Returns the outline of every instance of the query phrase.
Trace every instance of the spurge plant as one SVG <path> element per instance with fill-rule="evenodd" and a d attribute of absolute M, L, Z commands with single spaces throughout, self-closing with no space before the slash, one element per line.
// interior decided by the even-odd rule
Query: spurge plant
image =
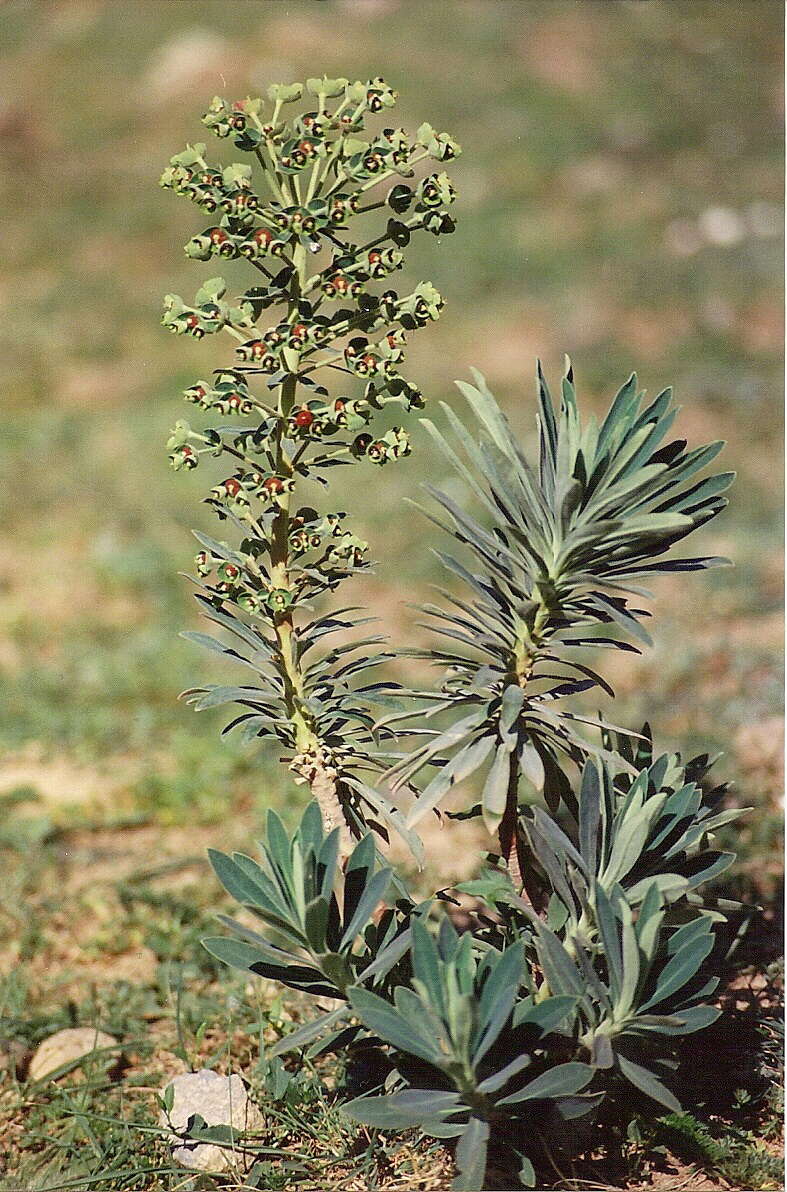
<path fill-rule="evenodd" d="M 456 1139 L 457 1189 L 482 1189 L 489 1151 L 531 1186 L 544 1152 L 583 1148 L 603 1100 L 639 1098 L 661 1112 L 680 1108 L 671 1084 L 679 1039 L 713 1022 L 716 979 L 707 972 L 718 926 L 735 906 L 702 891 L 733 859 L 713 846 L 714 833 L 740 812 L 723 808 L 725 788 L 708 782 L 709 757 L 690 759 L 654 749 L 649 730 L 626 732 L 587 710 L 582 694 L 614 695 L 596 660 L 601 649 L 636 651 L 647 644 L 644 580 L 724 563 L 716 558 L 675 556 L 674 547 L 722 510 L 730 473 L 697 479 L 723 444 L 692 448 L 668 435 L 676 414 L 669 389 L 647 403 L 634 375 L 622 386 L 603 421 L 581 421 L 569 364 L 557 409 L 538 369 L 538 460 L 531 464 L 480 374 L 458 386 L 470 408 L 466 419 L 444 404 L 442 427 L 421 419 L 467 492 L 467 507 L 426 485 L 446 579 L 438 600 L 421 608 L 434 644 L 408 653 L 427 661 L 438 676 L 433 689 L 406 690 L 372 673 L 392 656 L 378 636 L 351 636 L 365 620 L 354 608 L 314 605 L 367 565 L 367 548 L 337 509 L 316 507 L 338 465 L 383 466 L 411 453 L 405 417 L 425 404 L 422 392 L 401 373 L 408 336 L 439 317 L 444 301 L 428 281 L 402 293 L 389 287 L 413 235 L 452 233 L 454 188 L 441 166 L 460 152 L 452 138 L 424 123 L 412 139 L 401 128 L 366 129 L 370 118 L 390 113 L 397 96 L 384 80 L 321 79 L 269 88 L 268 101 L 213 99 L 203 123 L 246 155 L 243 163 L 212 164 L 202 143 L 173 156 L 161 184 L 189 198 L 214 221 L 185 245 L 190 258 L 246 258 L 259 283 L 232 297 L 221 277 L 205 281 L 191 304 L 168 294 L 163 324 L 197 338 L 222 331 L 235 340 L 235 360 L 187 388 L 185 399 L 212 417 L 210 429 L 178 421 L 168 445 L 175 469 L 221 460 L 206 501 L 233 535 L 231 544 L 197 532 L 196 595 L 204 615 L 223 635 L 185 635 L 244 667 L 246 682 L 186 692 L 198 709 L 232 703 L 242 740 L 272 739 L 313 798 L 292 836 L 271 809 L 261 859 L 210 853 L 217 877 L 261 928 L 223 919 L 231 934 L 204 941 L 214 957 L 312 996 L 339 1002 L 281 1040 L 274 1051 L 374 1050 L 377 1083 L 346 1103 L 347 1114 L 370 1126 Z M 394 830 L 423 861 L 419 830 L 433 818 L 478 818 L 491 839 L 479 876 L 457 888 L 476 901 L 470 928 L 454 927 L 450 887 L 419 901 L 382 851 Z"/>

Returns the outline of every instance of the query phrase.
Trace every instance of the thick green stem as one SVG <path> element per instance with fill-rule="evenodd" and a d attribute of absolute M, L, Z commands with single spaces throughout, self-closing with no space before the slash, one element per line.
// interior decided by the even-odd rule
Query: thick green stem
<path fill-rule="evenodd" d="M 274 613 L 274 629 L 282 665 L 287 711 L 294 728 L 296 752 L 309 758 L 302 771 L 320 808 L 326 832 L 340 827 L 342 852 L 349 853 L 352 843 L 338 793 L 335 773 L 325 756 L 311 716 L 304 707 L 304 680 L 296 647 L 293 615 L 290 607 Z M 285 449 L 285 432 L 287 421 L 296 403 L 298 355 L 285 353 L 285 362 L 290 370 L 281 385 L 279 404 L 279 423 L 276 434 L 275 451 L 275 474 L 288 480 L 294 476 L 293 460 Z M 279 499 L 279 511 L 274 520 L 271 533 L 271 582 L 275 589 L 290 590 L 289 532 L 292 492 L 284 492 Z M 288 305 L 288 320 L 295 316 L 304 287 L 306 258 L 303 246 L 299 245 L 294 252 L 295 267 Z"/>
<path fill-rule="evenodd" d="M 500 852 L 516 890 L 524 889 L 532 903 L 536 892 L 518 825 L 520 768 L 517 749 L 513 749 L 510 756 L 510 768 L 505 810 L 498 829 Z M 523 623 L 522 630 L 517 639 L 514 652 L 514 663 L 511 682 L 522 688 L 526 688 L 543 645 L 550 616 L 550 609 L 543 595 L 539 595 L 539 604 L 530 628 Z"/>
<path fill-rule="evenodd" d="M 515 749 L 510 756 L 510 768 L 505 810 L 498 829 L 498 836 L 501 854 L 515 889 L 520 892 L 524 884 L 522 858 L 520 854 L 518 824 L 518 803 L 519 765 Z"/>
<path fill-rule="evenodd" d="M 303 679 L 295 648 L 293 614 L 288 608 L 275 613 L 275 631 L 283 667 L 287 710 L 295 728 L 296 746 L 301 753 L 312 744 L 314 733 L 302 709 Z M 271 579 L 274 589 L 289 590 L 289 528 L 292 493 L 284 492 L 279 499 L 279 511 L 273 522 L 271 533 Z M 285 449 L 285 430 L 288 418 L 295 404 L 297 389 L 297 358 L 285 360 L 291 370 L 281 384 L 279 406 L 279 424 L 276 431 L 275 454 L 275 470 L 278 477 L 289 478 L 292 474 L 292 462 Z M 302 247 L 298 246 L 294 255 L 295 268 L 288 307 L 288 320 L 294 315 L 301 295 L 304 255 Z"/>

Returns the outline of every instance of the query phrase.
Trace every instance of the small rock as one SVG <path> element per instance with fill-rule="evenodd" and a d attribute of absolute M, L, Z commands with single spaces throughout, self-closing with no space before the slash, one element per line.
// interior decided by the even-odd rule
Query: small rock
<path fill-rule="evenodd" d="M 731 208 L 716 206 L 705 209 L 697 220 L 700 231 L 708 243 L 721 247 L 731 247 L 737 244 L 744 238 L 746 229 L 741 216 Z"/>
<path fill-rule="evenodd" d="M 91 1027 L 62 1029 L 40 1043 L 32 1059 L 28 1071 L 28 1079 L 35 1081 L 43 1079 L 64 1065 L 86 1057 L 97 1050 L 117 1046 L 117 1041 L 113 1036 Z M 103 1059 L 108 1057 L 97 1057 Z"/>
<path fill-rule="evenodd" d="M 199 1115 L 208 1126 L 228 1125 L 239 1132 L 260 1130 L 264 1121 L 261 1112 L 249 1098 L 243 1080 L 237 1075 L 226 1077 L 208 1069 L 178 1075 L 164 1089 L 172 1089 L 172 1106 L 168 1113 L 162 1110 L 159 1123 L 175 1132 L 169 1137 L 173 1145 L 172 1154 L 176 1162 L 189 1169 L 213 1173 L 223 1173 L 239 1167 L 247 1166 L 247 1155 L 215 1144 L 190 1141 L 185 1138 L 188 1122 L 195 1115 Z"/>

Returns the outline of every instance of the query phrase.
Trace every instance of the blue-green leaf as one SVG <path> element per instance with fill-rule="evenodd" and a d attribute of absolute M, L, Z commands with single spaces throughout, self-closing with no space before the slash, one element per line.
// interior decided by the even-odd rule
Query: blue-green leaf
<path fill-rule="evenodd" d="M 353 914 L 349 922 L 346 926 L 340 942 L 340 948 L 345 949 L 366 925 L 377 906 L 385 897 L 391 883 L 391 869 L 382 869 L 372 876 L 358 900 Z"/>
<path fill-rule="evenodd" d="M 452 1185 L 454 1192 L 479 1192 L 483 1189 L 486 1170 L 487 1151 L 490 1129 L 488 1122 L 472 1115 L 462 1134 L 456 1148 L 455 1157 L 458 1173 Z"/>
<path fill-rule="evenodd" d="M 551 1099 L 577 1093 L 587 1085 L 594 1076 L 594 1068 L 587 1064 L 576 1062 L 570 1062 L 557 1065 L 533 1080 L 522 1089 L 500 1100 L 497 1105 L 510 1104 L 533 1100 Z"/>
<path fill-rule="evenodd" d="M 409 1089 L 403 1092 L 376 1097 L 363 1097 L 352 1100 L 343 1106 L 344 1112 L 353 1119 L 375 1128 L 396 1130 L 414 1127 L 426 1128 L 430 1121 L 437 1120 L 456 1111 L 460 1104 L 459 1093 L 434 1090 Z"/>
<path fill-rule="evenodd" d="M 425 1038 L 420 1032 L 421 1022 L 411 1022 L 380 997 L 365 989 L 354 987 L 348 991 L 348 997 L 353 1010 L 367 1027 L 400 1051 L 412 1054 L 433 1064 L 438 1064 L 443 1058 L 436 1039 Z"/>
<path fill-rule="evenodd" d="M 658 1079 L 652 1072 L 640 1065 L 618 1054 L 617 1060 L 621 1073 L 637 1088 L 658 1103 L 664 1106 L 672 1112 L 678 1113 L 682 1112 L 682 1107 L 677 1099 Z"/>
<path fill-rule="evenodd" d="M 684 987 L 698 972 L 702 963 L 714 948 L 714 936 L 710 934 L 692 942 L 683 947 L 670 959 L 661 972 L 653 996 L 640 1007 L 641 1012 L 660 1004 Z"/>

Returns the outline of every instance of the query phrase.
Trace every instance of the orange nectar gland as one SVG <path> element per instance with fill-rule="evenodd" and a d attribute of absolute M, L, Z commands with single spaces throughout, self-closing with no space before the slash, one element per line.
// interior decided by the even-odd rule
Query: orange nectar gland
<path fill-rule="evenodd" d="M 314 414 L 306 408 L 299 409 L 294 416 L 294 421 L 297 427 L 307 429 L 314 423 Z"/>
<path fill-rule="evenodd" d="M 241 490 L 241 485 L 239 481 L 236 477 L 230 477 L 223 482 L 223 486 L 228 495 L 233 499 Z"/>
<path fill-rule="evenodd" d="M 208 234 L 210 240 L 213 244 L 218 245 L 225 243 L 228 239 L 228 234 L 222 229 L 217 227 L 211 229 Z"/>
<path fill-rule="evenodd" d="M 284 482 L 279 476 L 268 476 L 263 482 L 261 487 L 270 495 L 276 495 L 281 494 L 284 490 Z"/>

